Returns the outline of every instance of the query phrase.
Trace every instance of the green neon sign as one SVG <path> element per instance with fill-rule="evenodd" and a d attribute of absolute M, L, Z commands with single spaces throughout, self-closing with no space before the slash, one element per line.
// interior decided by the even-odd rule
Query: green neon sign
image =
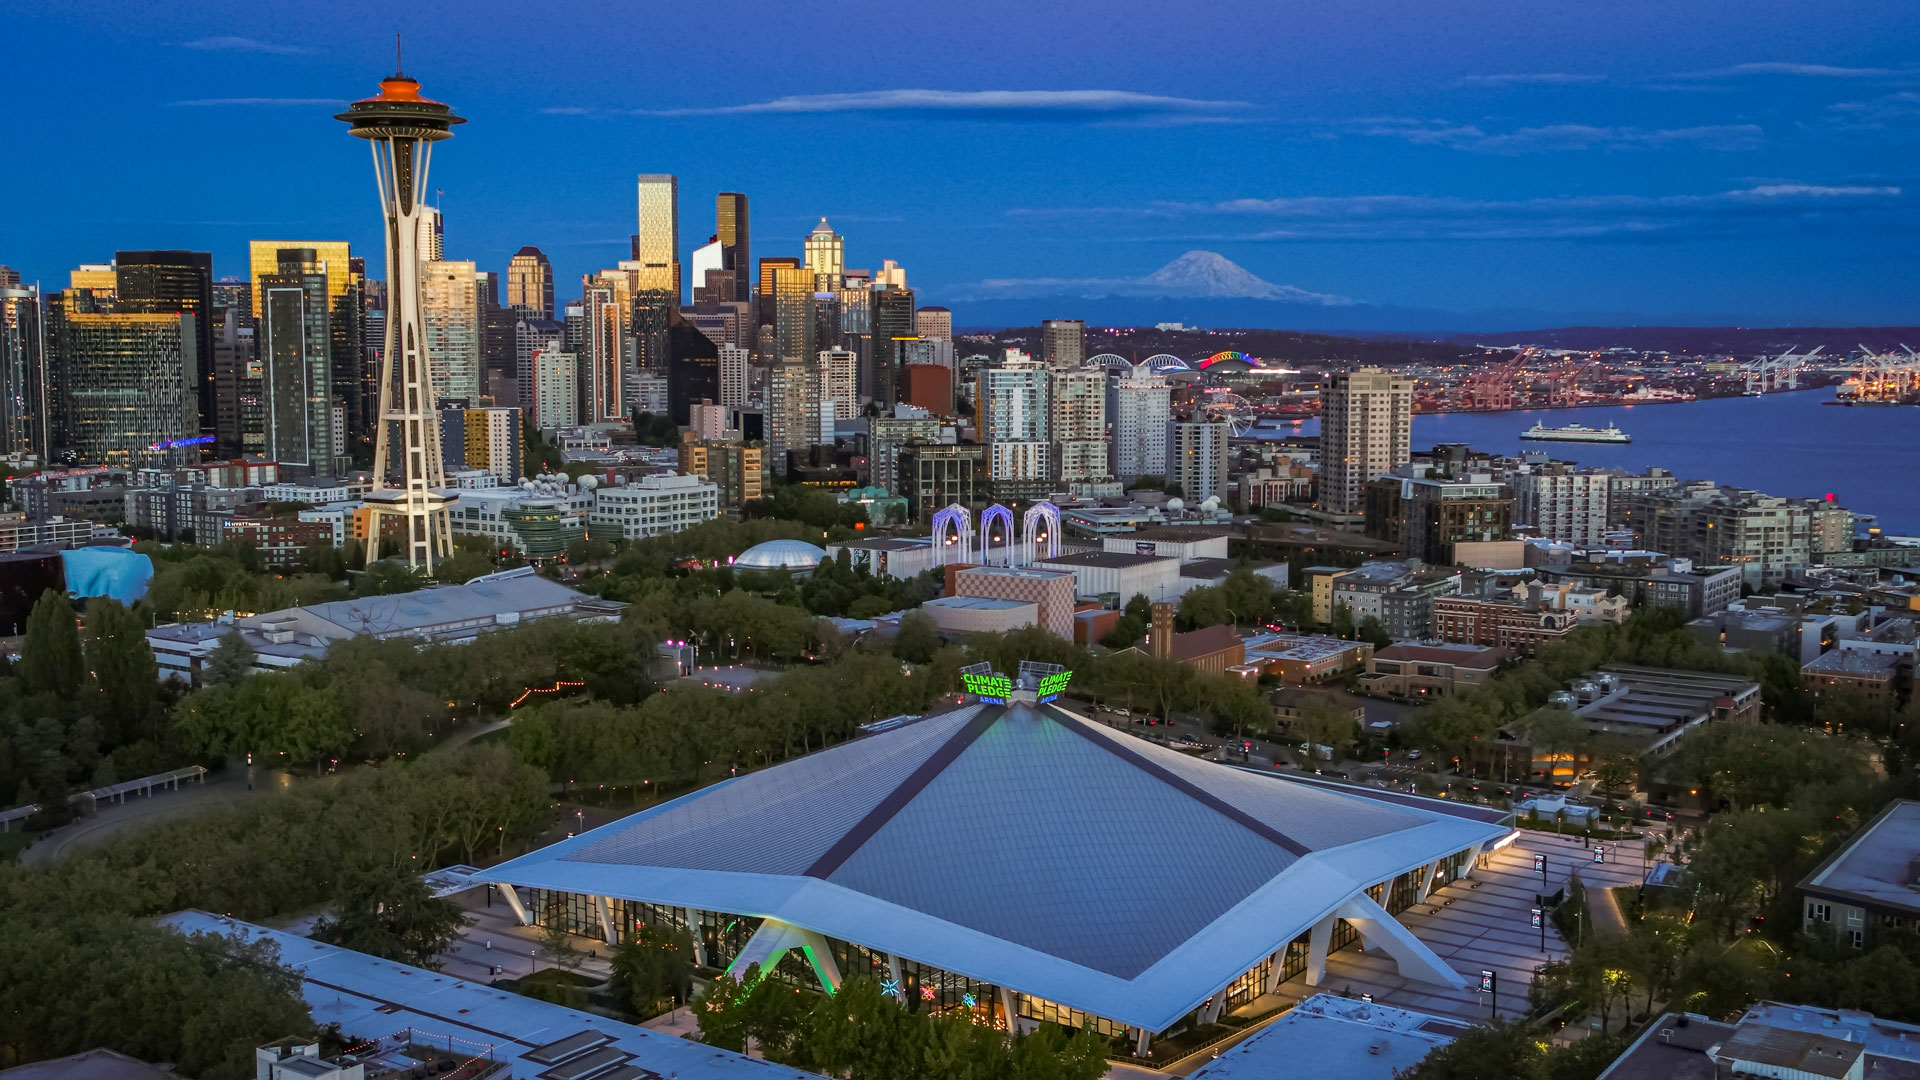
<path fill-rule="evenodd" d="M 1040 680 L 1037 690 L 1037 697 L 1042 700 L 1050 700 L 1065 691 L 1073 676 L 1073 671 L 1068 670 L 1047 675 Z"/>
<path fill-rule="evenodd" d="M 977 697 L 1005 700 L 1012 694 L 1012 682 L 1007 676 L 991 673 L 969 673 L 963 672 L 961 676 L 963 680 L 963 686 L 966 692 Z"/>

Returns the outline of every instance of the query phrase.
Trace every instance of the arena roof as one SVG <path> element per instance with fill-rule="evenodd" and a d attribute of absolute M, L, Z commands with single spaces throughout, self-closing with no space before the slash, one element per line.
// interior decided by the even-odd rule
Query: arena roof
<path fill-rule="evenodd" d="M 1199 760 L 1093 723 L 1060 707 L 972 703 L 711 787 L 485 871 L 486 880 L 774 919 L 1154 1031 L 1163 1029 L 1367 887 L 1506 834 L 1499 825 L 1322 790 Z"/>

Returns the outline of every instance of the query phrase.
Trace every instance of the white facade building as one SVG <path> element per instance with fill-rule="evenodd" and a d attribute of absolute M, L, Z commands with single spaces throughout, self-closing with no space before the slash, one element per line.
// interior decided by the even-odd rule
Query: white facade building
<path fill-rule="evenodd" d="M 1609 499 L 1612 476 L 1604 472 L 1583 471 L 1555 464 L 1530 472 L 1516 472 L 1509 478 L 1515 497 L 1513 520 L 1515 525 L 1532 525 L 1543 538 L 1596 547 L 1603 546 L 1608 527 Z"/>
<path fill-rule="evenodd" d="M 479 406 L 481 389 L 481 355 L 476 264 L 470 261 L 434 261 L 422 267 L 422 311 L 431 383 L 436 401 L 463 400 L 470 406 Z"/>
<path fill-rule="evenodd" d="M 536 350 L 531 357 L 533 378 L 532 389 L 533 428 L 551 430 L 575 426 L 578 422 L 578 357 L 574 354 L 553 348 Z"/>
<path fill-rule="evenodd" d="M 833 403 L 835 419 L 852 420 L 860 414 L 858 391 L 858 356 L 854 351 L 843 349 L 827 349 L 817 353 L 816 373 L 821 401 Z"/>
<path fill-rule="evenodd" d="M 1049 466 L 1051 445 L 1045 442 L 1029 441 L 996 441 L 988 444 L 989 478 L 995 480 L 1035 480 L 1048 478 L 1052 473 Z"/>
<path fill-rule="evenodd" d="M 1166 476 L 1166 428 L 1171 415 L 1171 389 L 1164 377 L 1143 368 L 1136 368 L 1131 372 L 1117 376 L 1110 381 L 1108 415 L 1111 426 L 1111 452 L 1109 457 L 1112 474 L 1123 483 L 1131 484 L 1143 476 Z"/>
<path fill-rule="evenodd" d="M 1052 375 L 1051 400 L 1051 435 L 1056 447 L 1055 460 L 1059 479 L 1065 483 L 1103 480 L 1110 476 L 1107 440 L 1107 375 L 1103 369 L 1056 370 Z"/>
<path fill-rule="evenodd" d="M 719 399 L 716 404 L 730 408 L 739 408 L 746 404 L 748 385 L 748 350 L 735 344 L 723 344 L 718 347 L 719 389 Z"/>
<path fill-rule="evenodd" d="M 662 375 L 650 373 L 639 373 L 631 377 L 630 386 L 632 393 L 630 405 L 633 409 L 659 416 L 667 415 L 670 411 L 668 380 Z"/>
<path fill-rule="evenodd" d="M 590 533 L 597 539 L 640 539 L 677 532 L 719 515 L 718 486 L 702 477 L 685 475 L 646 476 L 625 486 L 600 487 L 595 494 L 594 505 L 588 519 Z"/>

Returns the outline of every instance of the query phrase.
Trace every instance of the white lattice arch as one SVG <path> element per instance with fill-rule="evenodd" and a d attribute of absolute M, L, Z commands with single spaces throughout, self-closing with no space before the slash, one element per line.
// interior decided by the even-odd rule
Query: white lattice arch
<path fill-rule="evenodd" d="M 937 511 L 932 520 L 932 537 L 935 548 L 935 565 L 942 565 L 956 561 L 963 564 L 971 563 L 973 543 L 973 530 L 972 519 L 966 508 L 957 502 Z"/>
<path fill-rule="evenodd" d="M 980 564 L 991 565 L 992 523 L 997 520 L 1003 525 L 1005 539 L 1003 545 L 1004 565 L 1015 566 L 1016 556 L 1013 515 L 1009 508 L 996 502 L 983 510 L 980 516 Z"/>
<path fill-rule="evenodd" d="M 1061 525 L 1059 508 L 1048 500 L 1041 500 L 1036 502 L 1025 511 L 1022 522 L 1022 534 L 1029 547 L 1031 558 L 1053 558 L 1058 556 Z M 1041 555 L 1041 544 L 1044 539 L 1046 551 Z"/>
<path fill-rule="evenodd" d="M 1192 370 L 1185 360 L 1170 354 L 1157 354 L 1144 361 L 1144 366 L 1153 372 L 1165 374 L 1170 372 Z"/>

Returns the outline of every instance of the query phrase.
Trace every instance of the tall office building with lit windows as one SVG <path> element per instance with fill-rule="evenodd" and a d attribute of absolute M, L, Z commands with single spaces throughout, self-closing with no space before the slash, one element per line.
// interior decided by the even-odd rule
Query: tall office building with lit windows
<path fill-rule="evenodd" d="M 778 362 L 811 365 L 816 351 L 813 276 L 812 271 L 799 267 L 775 266 L 773 273 L 772 289 L 775 336 L 774 357 Z"/>
<path fill-rule="evenodd" d="M 19 284 L 17 276 L 8 270 L 0 282 L 0 453 L 35 455 L 43 464 L 49 460 L 46 393 L 45 335 L 39 286 Z"/>
<path fill-rule="evenodd" d="M 258 276 L 253 286 L 261 299 L 262 317 L 257 329 L 260 376 L 257 391 L 260 396 L 264 455 L 287 467 L 327 476 L 343 465 L 331 454 L 335 441 L 332 382 L 331 339 L 325 268 L 312 249 L 282 248 L 275 273 Z"/>
<path fill-rule="evenodd" d="M 871 295 L 871 317 L 870 380 L 868 384 L 873 399 L 889 411 L 898 400 L 898 388 L 901 342 L 917 339 L 915 300 L 912 290 L 904 288 L 888 288 L 874 290 Z"/>
<path fill-rule="evenodd" d="M 371 439 L 374 418 L 377 411 L 377 385 L 368 377 L 365 332 L 365 262 L 352 256 L 349 243 L 342 241 L 254 240 L 249 245 L 250 279 L 257 283 L 262 276 L 279 272 L 279 252 L 288 249 L 311 250 L 326 279 L 329 322 L 329 345 L 335 394 L 346 402 L 350 437 L 357 442 Z M 256 286 L 251 297 L 253 324 L 258 327 L 262 316 L 262 295 Z"/>
<path fill-rule="evenodd" d="M 1041 323 L 1042 344 L 1041 359 L 1052 370 L 1072 369 L 1079 366 L 1086 360 L 1086 325 L 1084 320 L 1048 319 Z"/>
<path fill-rule="evenodd" d="M 814 291 L 819 292 L 831 292 L 839 288 L 845 271 L 844 237 L 834 232 L 824 216 L 804 241 L 804 266 L 814 274 Z"/>
<path fill-rule="evenodd" d="M 673 306 L 678 306 L 682 295 L 681 269 L 678 257 L 677 178 L 670 174 L 640 174 L 637 179 L 637 207 L 638 229 L 634 262 L 639 264 L 634 285 L 636 292 L 662 292 L 671 294 Z"/>
<path fill-rule="evenodd" d="M 197 416 L 202 435 L 214 435 L 217 407 L 213 375 L 211 323 L 212 299 L 212 257 L 210 253 L 176 250 L 116 251 L 115 270 L 118 310 L 128 312 L 192 314 L 196 323 L 194 366 L 197 380 L 194 390 Z"/>
<path fill-rule="evenodd" d="M 197 409 L 197 319 L 191 314 L 69 310 L 62 313 L 59 346 L 67 383 L 64 387 L 67 451 L 80 464 L 124 467 L 175 464 L 198 457 L 191 444 L 200 437 Z"/>
<path fill-rule="evenodd" d="M 541 319 L 555 319 L 553 270 L 549 260 L 539 248 L 529 245 L 523 247 L 510 259 L 507 274 L 507 307 L 520 309 Z"/>
<path fill-rule="evenodd" d="M 716 201 L 716 237 L 722 245 L 724 266 L 735 273 L 734 301 L 745 301 L 749 299 L 754 282 L 750 250 L 749 208 L 747 195 L 741 193 L 723 192 L 718 194 Z"/>

